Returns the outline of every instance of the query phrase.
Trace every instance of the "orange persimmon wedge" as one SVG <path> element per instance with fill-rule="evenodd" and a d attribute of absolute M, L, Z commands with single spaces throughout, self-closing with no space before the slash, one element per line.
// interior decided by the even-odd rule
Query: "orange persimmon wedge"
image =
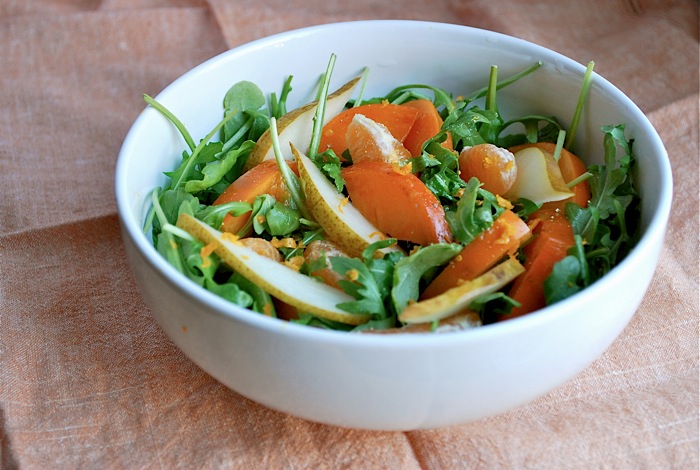
<path fill-rule="evenodd" d="M 252 204 L 257 196 L 270 193 L 277 201 L 286 202 L 289 198 L 289 194 L 284 184 L 282 176 L 276 161 L 272 160 L 267 160 L 258 164 L 242 175 L 224 190 L 214 202 L 213 205 L 217 205 L 232 202 L 246 202 Z M 239 216 L 227 214 L 224 219 L 220 230 L 236 234 L 244 227 L 250 217 L 250 212 Z M 298 174 L 296 162 L 288 162 L 291 169 Z"/>
<path fill-rule="evenodd" d="M 425 99 L 404 102 L 401 106 L 416 109 L 418 113 L 416 120 L 407 136 L 403 141 L 404 146 L 408 149 L 412 156 L 416 157 L 421 154 L 421 148 L 425 141 L 437 135 L 441 129 L 443 121 L 432 101 Z M 451 135 L 448 133 L 447 138 L 442 144 L 443 147 L 452 150 L 453 146 Z"/>
<path fill-rule="evenodd" d="M 383 124 L 398 141 L 402 142 L 406 138 L 416 119 L 419 111 L 414 108 L 382 102 L 363 105 L 344 110 L 328 122 L 323 128 L 319 146 L 319 153 L 331 148 L 338 157 L 342 158 L 342 154 L 347 148 L 346 136 L 348 127 L 355 115 L 359 113 L 376 122 Z"/>
<path fill-rule="evenodd" d="M 389 163 L 373 161 L 367 161 L 354 164 L 342 170 L 342 173 L 351 202 L 363 215 L 380 230 L 391 237 L 423 245 L 452 241 L 452 235 L 446 220 L 444 210 L 437 198 L 418 177 L 411 173 L 407 173 Z"/>
<path fill-rule="evenodd" d="M 585 163 L 578 157 L 565 149 L 562 149 L 558 163 L 564 182 L 569 183 L 584 174 L 587 170 Z M 574 196 L 555 203 L 547 203 L 548 205 L 558 207 L 561 209 L 565 208 L 567 202 L 574 202 L 583 208 L 587 207 L 591 195 L 588 181 L 583 181 L 570 188 Z M 515 153 L 526 148 L 535 147 L 551 154 L 554 153 L 556 146 L 554 143 L 540 142 L 538 143 L 523 144 L 509 148 L 510 152 Z"/>
<path fill-rule="evenodd" d="M 425 299 L 437 296 L 450 289 L 475 278 L 486 272 L 507 255 L 514 255 L 524 240 L 528 239 L 531 234 L 529 226 L 511 210 L 506 210 L 495 220 L 492 226 L 477 237 L 462 250 L 428 286 L 420 298 Z"/>
<path fill-rule="evenodd" d="M 507 294 L 522 305 L 512 309 L 511 315 L 500 315 L 499 320 L 514 318 L 539 309 L 545 307 L 544 282 L 551 273 L 555 264 L 567 255 L 567 250 L 574 245 L 574 233 L 571 225 L 562 211 L 554 207 L 548 206 L 537 211 L 531 215 L 529 220 L 536 222 L 533 239 L 522 249 L 526 258 L 524 264 L 525 272 L 516 279 Z"/>

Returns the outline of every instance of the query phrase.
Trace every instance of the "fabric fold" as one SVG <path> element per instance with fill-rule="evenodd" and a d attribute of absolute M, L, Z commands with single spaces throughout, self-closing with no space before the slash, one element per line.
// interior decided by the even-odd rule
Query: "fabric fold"
<path fill-rule="evenodd" d="M 394 3 L 323 1 L 188 0 L 72 2 L 36 1 L 0 3 L 0 293 L 0 467 L 5 468 L 128 468 L 173 467 L 222 468 L 695 468 L 698 464 L 698 254 L 700 226 L 698 219 L 698 5 L 693 0 L 592 2 L 443 1 Z M 486 28 L 530 40 L 581 61 L 596 60 L 596 70 L 627 93 L 652 120 L 667 148 L 675 182 L 674 203 L 661 260 L 645 300 L 628 326 L 603 356 L 566 384 L 531 403 L 495 417 L 445 429 L 399 433 L 349 430 L 312 423 L 258 405 L 221 385 L 186 358 L 159 328 L 140 296 L 124 255 L 114 197 L 114 167 L 121 144 L 132 122 L 144 108 L 143 93 L 155 95 L 192 67 L 230 48 L 276 32 L 335 21 L 391 18 L 431 20 Z"/>

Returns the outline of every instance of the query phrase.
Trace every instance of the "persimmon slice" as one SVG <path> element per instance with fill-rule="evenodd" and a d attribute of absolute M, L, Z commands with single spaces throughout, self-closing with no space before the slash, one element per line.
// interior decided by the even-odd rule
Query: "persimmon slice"
<path fill-rule="evenodd" d="M 380 230 L 392 237 L 422 245 L 452 241 L 452 235 L 445 218 L 444 210 L 438 199 L 416 175 L 398 170 L 395 165 L 383 162 L 367 161 L 354 164 L 344 169 L 342 173 L 351 202 L 362 214 Z"/>

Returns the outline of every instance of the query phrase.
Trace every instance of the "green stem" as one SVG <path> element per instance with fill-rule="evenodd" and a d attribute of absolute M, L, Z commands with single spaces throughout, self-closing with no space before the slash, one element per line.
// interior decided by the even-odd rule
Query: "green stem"
<path fill-rule="evenodd" d="M 275 158 L 286 186 L 294 203 L 300 211 L 303 217 L 310 220 L 314 220 L 305 204 L 305 200 L 301 185 L 296 175 L 292 172 L 283 156 L 281 151 L 278 132 L 275 118 L 270 118 L 270 134 Z"/>
<path fill-rule="evenodd" d="M 557 140 L 553 156 L 556 162 L 557 161 L 558 162 L 560 158 L 564 143 L 564 142 L 566 135 L 566 131 L 562 129 L 559 130 L 559 131 Z"/>
<path fill-rule="evenodd" d="M 220 153 L 216 156 L 225 154 L 231 149 L 232 149 L 240 138 L 247 134 L 247 133 L 251 128 L 253 124 L 255 118 L 252 116 L 250 116 L 234 135 L 225 142 Z"/>
<path fill-rule="evenodd" d="M 539 61 L 534 64 L 526 69 L 514 75 L 503 80 L 497 85 L 497 90 L 507 86 L 525 76 L 530 74 L 536 70 L 544 63 Z M 482 97 L 486 96 L 489 88 L 486 87 L 476 91 L 470 95 L 462 100 L 468 103 Z"/>
<path fill-rule="evenodd" d="M 170 224 L 163 225 L 163 232 L 167 232 L 173 235 L 191 242 L 195 242 L 197 239 L 191 235 L 186 231 L 174 225 Z"/>
<path fill-rule="evenodd" d="M 408 91 L 406 91 L 399 95 L 399 96 L 390 102 L 393 104 L 401 104 L 405 102 L 411 95 L 412 97 L 412 93 Z"/>
<path fill-rule="evenodd" d="M 585 172 L 565 185 L 569 188 L 571 188 L 584 181 L 587 180 L 593 176 L 591 172 Z"/>
<path fill-rule="evenodd" d="M 336 58 L 336 54 L 331 54 L 327 68 L 323 78 L 323 82 L 320 92 L 315 115 L 313 119 L 314 123 L 308 154 L 309 158 L 313 158 L 317 155 L 320 142 L 326 107 L 330 78 L 335 64 Z"/>
<path fill-rule="evenodd" d="M 159 103 L 154 99 L 148 95 L 144 93 L 144 99 L 147 104 L 151 106 L 158 111 L 173 123 L 178 130 L 189 147 L 190 151 L 193 151 L 195 147 L 194 141 L 182 122 L 173 114 L 169 110 Z"/>
<path fill-rule="evenodd" d="M 236 113 L 229 113 L 225 118 L 218 123 L 210 133 L 205 136 L 195 148 L 185 164 L 185 167 L 179 177 L 171 186 L 172 190 L 178 187 L 186 182 L 190 172 L 197 162 L 199 154 L 204 147 L 220 130 L 228 121 L 236 115 Z"/>
<path fill-rule="evenodd" d="M 361 104 L 365 89 L 367 84 L 369 73 L 369 68 L 365 66 L 362 73 L 362 77 L 360 82 L 360 86 L 357 99 L 355 101 L 353 107 L 357 107 Z"/>
<path fill-rule="evenodd" d="M 487 95 L 486 94 L 485 108 L 490 111 L 497 112 L 496 97 L 496 92 L 498 88 L 498 84 L 497 80 L 498 74 L 498 66 L 493 65 L 490 70 L 490 74 Z"/>
<path fill-rule="evenodd" d="M 575 137 L 581 116 L 589 91 L 592 79 L 592 74 L 594 66 L 594 61 L 589 61 L 584 77 L 577 104 L 567 138 L 564 147 L 568 150 L 570 149 Z"/>

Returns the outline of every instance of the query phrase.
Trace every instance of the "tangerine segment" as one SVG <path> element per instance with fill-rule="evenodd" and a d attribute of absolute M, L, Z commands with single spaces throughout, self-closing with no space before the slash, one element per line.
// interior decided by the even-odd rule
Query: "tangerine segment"
<path fill-rule="evenodd" d="M 383 124 L 396 139 L 403 142 L 413 125 L 418 115 L 418 110 L 409 107 L 382 102 L 363 105 L 347 109 L 338 114 L 323 127 L 319 148 L 319 153 L 331 148 L 337 156 L 342 158 L 342 153 L 348 149 L 346 137 L 348 127 L 356 114 L 361 114 L 374 121 Z"/>
<path fill-rule="evenodd" d="M 326 240 L 313 240 L 304 250 L 303 256 L 306 262 L 310 264 L 325 257 L 325 267 L 317 268 L 309 273 L 310 276 L 319 277 L 325 284 L 342 290 L 338 281 L 347 278 L 333 270 L 330 260 L 331 257 L 348 257 L 348 255 L 332 243 Z"/>
<path fill-rule="evenodd" d="M 365 161 L 349 166 L 341 171 L 352 203 L 363 215 L 380 230 L 392 237 L 422 245 L 452 241 L 452 235 L 446 220 L 444 210 L 437 198 L 418 177 L 411 173 L 404 174 L 396 171 L 395 166 L 389 163 L 373 161 Z"/>
<path fill-rule="evenodd" d="M 507 149 L 489 143 L 485 143 L 469 147 L 465 147 L 460 154 L 459 159 L 460 176 L 464 181 L 468 181 L 475 176 L 482 184 L 484 189 L 494 194 L 503 195 L 513 186 L 517 177 L 517 168 L 514 154 Z"/>
<path fill-rule="evenodd" d="M 386 126 L 380 123 L 374 121 L 361 114 L 355 114 L 347 129 L 346 140 L 349 152 L 354 163 L 366 161 L 381 161 L 389 163 L 397 163 L 412 157 L 411 155 L 401 142 L 392 135 Z"/>
<path fill-rule="evenodd" d="M 272 160 L 267 160 L 260 163 L 242 175 L 227 187 L 212 204 L 217 205 L 232 202 L 246 202 L 252 204 L 257 196 L 268 194 L 272 195 L 276 200 L 285 203 L 289 198 L 289 194 L 284 183 L 282 176 L 276 161 Z M 237 233 L 244 227 L 250 216 L 250 212 L 239 216 L 226 215 L 222 224 L 221 230 L 226 232 Z M 292 170 L 298 175 L 297 162 L 287 162 Z"/>

